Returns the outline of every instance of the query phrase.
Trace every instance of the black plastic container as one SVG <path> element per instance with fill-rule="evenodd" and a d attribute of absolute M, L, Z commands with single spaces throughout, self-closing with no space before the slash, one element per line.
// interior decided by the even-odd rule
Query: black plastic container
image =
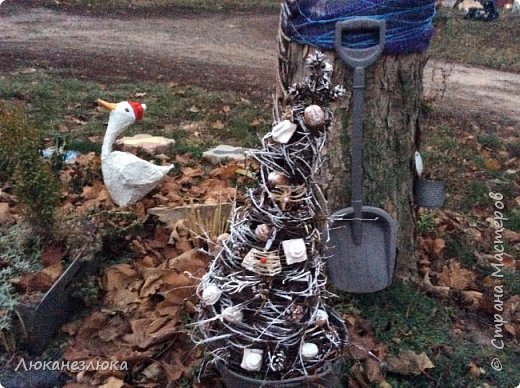
<path fill-rule="evenodd" d="M 344 363 L 343 359 L 339 359 L 326 363 L 320 371 L 315 373 L 311 376 L 305 376 L 283 380 L 262 380 L 249 377 L 230 369 L 222 362 L 217 362 L 217 368 L 221 375 L 224 383 L 227 388 L 293 388 L 316 387 L 335 388 L 342 387 L 340 380 L 342 367 Z M 337 327 L 341 335 L 343 341 L 347 343 L 347 334 L 346 327 L 343 321 L 335 311 L 328 309 L 329 319 L 332 324 Z"/>
<path fill-rule="evenodd" d="M 427 208 L 440 208 L 444 204 L 445 198 L 445 186 L 443 181 L 439 181 L 420 179 L 416 179 L 414 186 L 414 190 L 415 202 L 417 206 Z"/>

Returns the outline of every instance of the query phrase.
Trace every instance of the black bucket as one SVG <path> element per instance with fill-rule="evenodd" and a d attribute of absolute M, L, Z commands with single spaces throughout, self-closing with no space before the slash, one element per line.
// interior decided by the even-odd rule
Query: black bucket
<path fill-rule="evenodd" d="M 442 207 L 445 201 L 445 186 L 443 181 L 439 181 L 420 179 L 416 179 L 414 186 L 414 190 L 415 204 L 420 207 L 429 208 L 433 209 Z"/>
<path fill-rule="evenodd" d="M 309 376 L 304 376 L 282 380 L 265 380 L 248 377 L 228 368 L 224 362 L 217 362 L 216 366 L 222 377 L 224 384 L 227 388 L 297 388 L 314 387 L 337 388 L 342 387 L 340 380 L 342 369 L 344 362 L 341 358 L 325 364 L 322 369 Z M 347 343 L 347 334 L 346 327 L 343 321 L 336 312 L 331 309 L 327 309 L 330 322 L 337 327 L 344 343 Z"/>

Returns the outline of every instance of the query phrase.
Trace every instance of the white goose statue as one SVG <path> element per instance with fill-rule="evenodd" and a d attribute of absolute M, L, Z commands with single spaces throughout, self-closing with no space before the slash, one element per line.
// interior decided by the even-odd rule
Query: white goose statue
<path fill-rule="evenodd" d="M 143 117 L 147 105 L 137 102 L 125 101 L 118 103 L 111 103 L 98 99 L 97 103 L 110 111 L 109 120 L 102 147 L 101 158 L 103 180 L 112 199 L 117 205 L 124 206 L 135 203 L 149 193 L 173 167 L 173 165 L 159 166 L 139 158 L 131 153 L 112 150 L 114 141 L 126 128 Z"/>

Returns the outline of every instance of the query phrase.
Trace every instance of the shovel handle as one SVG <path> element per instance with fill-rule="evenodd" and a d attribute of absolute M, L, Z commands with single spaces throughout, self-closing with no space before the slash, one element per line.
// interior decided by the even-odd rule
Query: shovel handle
<path fill-rule="evenodd" d="M 337 22 L 335 26 L 335 48 L 337 53 L 346 64 L 353 68 L 360 67 L 365 68 L 375 63 L 384 50 L 386 31 L 386 22 L 383 20 L 362 18 L 360 19 L 345 20 Z M 374 32 L 378 34 L 379 38 L 377 45 L 366 48 L 353 48 L 343 47 L 342 42 L 343 35 L 350 32 L 365 33 Z"/>
<path fill-rule="evenodd" d="M 365 68 L 376 62 L 384 50 L 384 46 L 386 30 L 386 24 L 384 20 L 368 19 L 355 19 L 342 21 L 336 23 L 335 45 L 337 53 L 346 64 L 354 69 L 353 87 L 353 103 L 352 126 L 351 149 L 351 175 L 352 205 L 354 212 L 354 219 L 352 227 L 353 240 L 356 245 L 360 245 L 362 241 L 363 175 L 363 134 L 362 121 L 364 102 L 365 76 Z M 352 32 L 363 33 L 376 32 L 380 38 L 376 45 L 366 48 L 351 48 L 343 47 L 342 42 L 343 34 Z"/>

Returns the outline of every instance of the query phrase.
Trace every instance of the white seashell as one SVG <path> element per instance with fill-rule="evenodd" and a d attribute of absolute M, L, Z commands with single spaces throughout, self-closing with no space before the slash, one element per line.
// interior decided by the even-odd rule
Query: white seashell
<path fill-rule="evenodd" d="M 417 174 L 418 177 L 420 178 L 422 174 L 423 170 L 423 163 L 421 155 L 417 150 L 414 155 L 414 162 Z"/>
<path fill-rule="evenodd" d="M 260 349 L 244 349 L 243 358 L 241 364 L 241 368 L 250 371 L 258 371 L 261 369 L 263 356 L 263 351 Z"/>
<path fill-rule="evenodd" d="M 271 131 L 271 135 L 274 141 L 279 143 L 286 144 L 290 139 L 296 130 L 297 129 L 297 125 L 288 120 L 284 120 L 279 123 L 273 127 Z"/>
<path fill-rule="evenodd" d="M 208 305 L 213 305 L 219 300 L 222 293 L 221 289 L 218 286 L 214 284 L 210 284 L 205 288 L 204 289 L 202 295 L 202 299 L 205 304 Z"/>
<path fill-rule="evenodd" d="M 294 239 L 290 240 L 282 241 L 284 252 L 286 259 L 286 263 L 289 265 L 300 262 L 306 261 L 307 257 L 306 246 L 304 240 L 300 238 L 301 239 Z"/>
<path fill-rule="evenodd" d="M 306 107 L 304 111 L 304 121 L 307 126 L 311 128 L 321 128 L 325 123 L 325 114 L 321 107 L 317 105 L 311 105 Z"/>
<path fill-rule="evenodd" d="M 302 346 L 301 350 L 301 354 L 304 360 L 309 360 L 314 358 L 318 355 L 319 351 L 319 350 L 317 345 L 313 343 L 304 343 Z"/>
<path fill-rule="evenodd" d="M 267 178 L 269 185 L 275 187 L 273 186 L 288 185 L 289 181 L 287 177 L 279 172 L 273 171 L 268 174 L 268 178 Z"/>
<path fill-rule="evenodd" d="M 233 322 L 240 322 L 244 319 L 244 315 L 241 309 L 235 306 L 231 306 L 226 308 L 222 311 L 222 316 L 226 321 Z"/>
<path fill-rule="evenodd" d="M 261 224 L 256 227 L 255 231 L 255 235 L 258 239 L 260 241 L 264 242 L 268 240 L 272 232 L 272 227 L 266 224 Z"/>
<path fill-rule="evenodd" d="M 325 321 L 328 321 L 328 315 L 326 311 L 321 309 L 319 309 L 315 311 L 314 320 L 317 322 Z"/>

